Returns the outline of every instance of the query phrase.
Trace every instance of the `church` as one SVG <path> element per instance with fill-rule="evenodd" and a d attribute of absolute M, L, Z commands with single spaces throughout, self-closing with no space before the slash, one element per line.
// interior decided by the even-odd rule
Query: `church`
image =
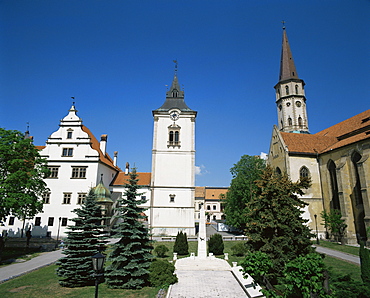
<path fill-rule="evenodd" d="M 312 186 L 306 191 L 302 198 L 308 205 L 303 215 L 313 232 L 318 234 L 319 238 L 327 238 L 327 232 L 322 224 L 321 214 L 324 209 L 328 212 L 332 209 L 339 210 L 347 227 L 343 241 L 350 244 L 354 244 L 361 240 L 367 240 L 366 229 L 370 227 L 370 109 L 314 134 L 309 133 L 307 110 L 307 101 L 305 95 L 305 82 L 299 78 L 289 44 L 285 27 L 283 33 L 281 59 L 279 80 L 275 87 L 276 102 L 278 125 L 274 125 L 268 156 L 268 163 L 278 173 L 286 172 L 293 181 L 297 181 L 301 177 L 311 177 Z"/>

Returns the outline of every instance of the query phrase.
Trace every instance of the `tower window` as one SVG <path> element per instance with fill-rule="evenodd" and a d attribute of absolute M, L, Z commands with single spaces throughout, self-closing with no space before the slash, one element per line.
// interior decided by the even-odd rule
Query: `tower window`
<path fill-rule="evenodd" d="M 289 95 L 289 86 L 285 86 L 286 95 Z"/>
<path fill-rule="evenodd" d="M 292 126 L 292 120 L 289 116 L 288 121 L 288 125 L 291 126 Z"/>
<path fill-rule="evenodd" d="M 298 94 L 299 93 L 298 90 L 299 92 L 298 85 L 295 85 L 295 93 Z"/>
<path fill-rule="evenodd" d="M 176 146 L 180 147 L 180 127 L 177 125 L 172 125 L 168 127 L 169 129 L 169 136 L 167 145 L 168 147 L 173 146 L 175 147 Z"/>
<path fill-rule="evenodd" d="M 302 118 L 300 117 L 298 117 L 298 124 L 300 127 L 303 126 Z"/>
<path fill-rule="evenodd" d="M 310 175 L 309 171 L 307 167 L 303 166 L 302 168 L 301 166 L 300 173 L 300 177 L 303 178 L 308 178 Z"/>

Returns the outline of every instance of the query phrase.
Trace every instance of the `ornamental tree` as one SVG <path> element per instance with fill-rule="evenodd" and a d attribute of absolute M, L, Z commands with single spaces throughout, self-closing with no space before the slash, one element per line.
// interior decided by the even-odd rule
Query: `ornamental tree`
<path fill-rule="evenodd" d="M 102 216 L 101 208 L 96 202 L 93 190 L 90 191 L 81 208 L 72 211 L 78 216 L 72 219 L 75 225 L 68 226 L 67 239 L 65 240 L 66 248 L 63 252 L 66 256 L 58 260 L 57 265 L 58 265 L 57 274 L 60 278 L 59 283 L 65 287 L 77 287 L 94 285 L 95 278 L 91 275 L 95 272 L 92 267 L 92 261 L 91 257 L 100 251 L 101 253 L 105 248 L 106 238 L 103 230 L 104 226 L 102 223 L 104 219 Z"/>
<path fill-rule="evenodd" d="M 26 137 L 21 132 L 13 130 L 6 130 L 0 127 L 0 221 L 3 221 L 8 215 L 13 215 L 20 219 L 31 218 L 42 211 L 43 207 L 43 203 L 41 197 L 47 190 L 46 183 L 42 180 L 49 172 L 47 166 L 46 160 L 42 159 L 37 148 L 32 144 L 32 140 Z"/>
<path fill-rule="evenodd" d="M 255 182 L 260 176 L 265 166 L 265 161 L 255 156 L 243 155 L 239 161 L 230 169 L 233 178 L 232 179 L 230 187 L 226 195 L 225 206 L 226 223 L 229 225 L 241 230 L 245 230 L 245 220 L 244 215 L 246 205 L 255 195 L 257 188 Z"/>
<path fill-rule="evenodd" d="M 115 210 L 119 213 L 116 217 L 118 223 L 116 227 L 112 229 L 115 238 L 120 238 L 119 241 L 112 245 L 113 249 L 109 255 L 108 260 L 112 264 L 107 267 L 105 275 L 107 285 L 111 288 L 134 289 L 138 289 L 148 285 L 149 273 L 149 268 L 152 257 L 151 253 L 152 247 L 149 237 L 148 229 L 141 220 L 146 217 L 142 214 L 145 210 L 141 205 L 147 201 L 137 192 L 140 187 L 137 183 L 138 182 L 136 169 L 132 169 L 134 170 L 130 173 L 129 184 L 126 184 L 126 190 L 123 197 L 119 199 L 119 207 Z"/>
<path fill-rule="evenodd" d="M 216 233 L 216 234 L 211 235 L 208 241 L 208 250 L 209 252 L 214 254 L 215 255 L 222 255 L 224 250 L 224 245 L 222 235 Z"/>
<path fill-rule="evenodd" d="M 292 182 L 286 174 L 282 175 L 274 174 L 272 168 L 268 167 L 262 173 L 260 180 L 256 181 L 257 190 L 255 195 L 246 205 L 243 215 L 245 219 L 245 234 L 248 238 L 246 245 L 249 250 L 254 251 L 260 251 L 266 253 L 273 263 L 273 270 L 271 273 L 272 282 L 276 282 L 276 278 L 282 275 L 286 263 L 300 256 L 304 256 L 312 251 L 311 243 L 310 239 L 312 235 L 309 228 L 306 224 L 307 220 L 302 218 L 303 208 L 308 205 L 297 196 L 303 194 L 303 190 L 309 187 L 310 183 L 309 179 L 303 178 L 297 182 Z"/>
<path fill-rule="evenodd" d="M 188 252 L 188 248 L 187 235 L 181 231 L 177 234 L 174 245 L 173 250 L 174 253 L 178 253 L 180 255 L 186 255 L 190 252 Z"/>

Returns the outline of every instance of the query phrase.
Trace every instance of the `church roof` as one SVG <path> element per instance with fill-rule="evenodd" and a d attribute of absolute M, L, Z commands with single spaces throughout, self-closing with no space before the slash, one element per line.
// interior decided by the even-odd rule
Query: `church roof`
<path fill-rule="evenodd" d="M 301 134 L 281 132 L 281 135 L 290 153 L 319 154 L 323 153 L 355 143 L 366 139 L 370 139 L 370 109 L 363 112 L 337 124 L 312 135 L 308 134 Z"/>
<path fill-rule="evenodd" d="M 121 186 L 129 183 L 130 175 L 128 175 L 121 171 L 118 174 L 115 178 L 111 184 L 113 186 Z M 145 172 L 137 172 L 138 177 L 136 178 L 140 181 L 138 181 L 138 185 L 145 186 L 149 186 L 151 181 L 151 173 Z"/>
<path fill-rule="evenodd" d="M 183 112 L 195 112 L 189 108 L 186 104 L 184 100 L 184 92 L 181 88 L 179 82 L 178 83 L 177 73 L 175 72 L 174 76 L 170 90 L 166 92 L 166 99 L 162 106 L 153 112 L 158 111 L 168 111 L 172 109 L 178 109 Z"/>
<path fill-rule="evenodd" d="M 298 76 L 294 62 L 293 56 L 291 51 L 286 32 L 285 27 L 283 30 L 282 49 L 281 56 L 280 69 L 279 82 L 294 79 L 299 79 Z"/>
<path fill-rule="evenodd" d="M 106 165 L 118 171 L 122 171 L 121 170 L 119 167 L 115 166 L 111 157 L 110 157 L 108 153 L 103 153 L 100 148 L 100 144 L 99 142 L 92 133 L 86 126 L 82 125 L 81 127 L 83 131 L 87 133 L 89 135 L 91 142 L 91 146 L 94 150 L 98 151 L 99 155 L 99 160 Z"/>

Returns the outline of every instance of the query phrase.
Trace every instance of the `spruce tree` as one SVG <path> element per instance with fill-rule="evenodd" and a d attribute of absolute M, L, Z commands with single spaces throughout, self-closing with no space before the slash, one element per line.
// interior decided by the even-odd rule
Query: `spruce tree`
<path fill-rule="evenodd" d="M 365 248 L 364 243 L 365 245 L 364 241 L 360 241 L 360 249 L 359 253 L 361 265 L 361 277 L 364 284 L 364 285 L 370 289 L 370 252 L 369 250 Z"/>
<path fill-rule="evenodd" d="M 123 197 L 119 199 L 119 207 L 116 209 L 119 215 L 117 215 L 118 223 L 113 230 L 115 238 L 121 239 L 113 245 L 113 249 L 108 258 L 111 263 L 106 270 L 105 276 L 107 285 L 111 288 L 134 289 L 138 289 L 148 285 L 149 273 L 149 268 L 152 257 L 151 252 L 152 248 L 147 227 L 141 221 L 144 217 L 142 214 L 145 209 L 139 206 L 147 201 L 137 192 L 140 187 L 137 183 L 138 182 L 136 169 L 132 169 L 134 170 L 130 173 L 129 184 L 126 184 L 126 190 Z"/>
<path fill-rule="evenodd" d="M 214 254 L 215 255 L 222 255 L 224 250 L 224 245 L 222 235 L 218 234 L 214 234 L 212 235 L 211 235 L 209 240 L 208 243 L 208 248 L 209 252 Z"/>
<path fill-rule="evenodd" d="M 66 243 L 66 248 L 63 252 L 66 256 L 58 260 L 57 275 L 62 278 L 58 281 L 62 286 L 69 287 L 77 287 L 94 285 L 95 278 L 91 276 L 94 272 L 92 265 L 92 261 L 91 257 L 100 251 L 101 253 L 105 248 L 106 238 L 103 231 L 104 227 L 101 223 L 103 219 L 101 209 L 101 207 L 96 203 L 93 191 L 91 189 L 81 208 L 72 211 L 79 217 L 72 219 L 75 223 L 75 225 L 68 226 Z"/>
<path fill-rule="evenodd" d="M 188 253 L 188 249 L 187 234 L 181 231 L 177 234 L 173 250 L 174 252 L 179 254 L 180 255 L 187 255 Z"/>
<path fill-rule="evenodd" d="M 256 181 L 257 187 L 257 192 L 255 197 L 247 204 L 245 213 L 246 223 L 245 233 L 248 238 L 247 244 L 247 248 L 253 251 L 260 251 L 267 254 L 273 263 L 272 281 L 276 283 L 276 278 L 282 275 L 286 263 L 300 256 L 304 256 L 312 251 L 311 243 L 310 239 L 312 235 L 309 228 L 306 224 L 308 221 L 302 218 L 303 208 L 309 204 L 302 201 L 298 196 L 303 194 L 302 189 L 308 188 L 310 184 L 309 179 L 303 178 L 297 182 L 292 182 L 287 175 L 281 175 L 275 174 L 271 168 L 268 166 L 261 176 L 260 180 Z"/>

